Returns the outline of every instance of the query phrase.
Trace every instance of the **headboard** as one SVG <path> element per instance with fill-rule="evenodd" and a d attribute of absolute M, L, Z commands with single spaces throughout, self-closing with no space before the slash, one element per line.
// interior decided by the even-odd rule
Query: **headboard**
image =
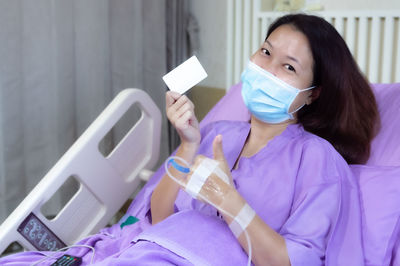
<path fill-rule="evenodd" d="M 323 11 L 309 13 L 323 17 L 334 26 L 344 39 L 362 71 L 371 83 L 389 83 L 400 82 L 400 10 L 379 10 L 371 12 L 370 10 L 347 10 L 343 11 Z M 268 27 L 276 18 L 286 14 L 281 12 L 266 12 L 261 10 L 261 0 L 235 0 L 230 2 L 228 18 L 228 34 L 227 69 L 226 83 L 228 88 L 239 81 L 241 73 L 250 56 L 257 50 L 265 38 Z"/>

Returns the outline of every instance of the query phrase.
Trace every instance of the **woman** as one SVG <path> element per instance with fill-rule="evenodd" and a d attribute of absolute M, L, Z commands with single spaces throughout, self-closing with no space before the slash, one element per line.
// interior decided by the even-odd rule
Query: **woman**
<path fill-rule="evenodd" d="M 242 75 L 242 94 L 246 105 L 252 114 L 250 125 L 236 122 L 221 122 L 213 125 L 212 133 L 205 133 L 202 142 L 192 104 L 186 97 L 172 92 L 167 93 L 167 115 L 181 137 L 181 143 L 176 155 L 192 163 L 199 148 L 210 135 L 217 135 L 213 143 L 214 154 L 228 175 L 232 175 L 238 186 L 230 186 L 212 175 L 202 188 L 213 203 L 236 214 L 246 201 L 253 207 L 258 215 L 253 219 L 247 228 L 253 249 L 253 262 L 258 265 L 321 264 L 325 262 L 343 265 L 362 265 L 362 254 L 359 230 L 348 225 L 347 230 L 357 230 L 353 235 L 357 240 L 346 239 L 344 225 L 351 214 L 360 227 L 356 185 L 346 163 L 362 163 L 367 160 L 377 118 L 377 109 L 373 94 L 367 82 L 360 73 L 344 41 L 331 25 L 320 18 L 304 15 L 288 15 L 277 20 L 269 29 L 266 40 L 258 51 L 251 57 L 249 65 Z M 173 214 L 179 186 L 165 175 L 152 195 L 151 212 L 154 224 Z M 333 257 L 326 257 L 326 248 L 337 249 L 334 253 L 340 254 L 342 249 L 351 248 L 351 258 L 346 263 Z M 222 153 L 221 136 L 235 142 L 235 148 L 230 145 L 225 151 L 230 154 L 231 163 L 226 162 Z M 238 239 L 242 247 L 247 250 L 247 243 L 243 233 Z M 337 245 L 340 241 L 340 247 L 328 247 L 328 239 Z M 354 197 L 355 203 L 344 202 L 347 197 Z M 225 191 L 220 195 L 214 196 L 212 191 Z M 178 171 L 174 171 L 174 176 L 184 176 Z M 232 219 L 225 216 L 226 223 L 230 224 Z M 297 89 L 288 89 L 287 84 Z M 270 204 L 274 201 L 274 206 L 264 206 Z M 249 176 L 259 179 L 254 181 Z"/>
<path fill-rule="evenodd" d="M 184 265 L 241 265 L 247 261 L 246 253 L 250 251 L 245 233 L 234 227 L 233 217 L 239 217 L 245 208 L 247 212 L 245 229 L 250 240 L 252 263 L 260 265 L 363 265 L 363 254 L 361 240 L 360 204 L 355 180 L 348 167 L 348 163 L 364 163 L 367 159 L 377 120 L 377 109 L 373 94 L 367 82 L 360 73 L 343 40 L 331 25 L 318 17 L 298 14 L 281 17 L 271 25 L 264 43 L 254 54 L 242 75 L 242 93 L 244 101 L 252 115 L 250 123 L 221 121 L 208 125 L 200 132 L 193 105 L 187 97 L 171 92 L 166 93 L 167 116 L 179 133 L 182 142 L 175 155 L 192 164 L 191 171 L 188 175 L 177 169 L 182 169 L 182 161 L 176 160 L 169 170 L 173 176 L 187 184 L 206 157 L 212 157 L 229 181 L 224 182 L 214 174 L 210 175 L 197 194 L 217 207 L 192 198 L 177 183 L 164 173 L 154 190 L 151 186 L 151 207 L 142 202 L 135 211 L 143 211 L 154 226 L 149 226 L 146 219 L 130 227 L 105 229 L 97 236 L 88 238 L 78 243 L 93 246 L 96 250 L 95 262 L 101 265 L 145 265 L 149 263 Z M 1 262 L 34 261 L 33 253 L 6 258 Z M 89 262 L 92 254 L 87 248 L 67 253 L 82 256 L 84 262 Z"/>

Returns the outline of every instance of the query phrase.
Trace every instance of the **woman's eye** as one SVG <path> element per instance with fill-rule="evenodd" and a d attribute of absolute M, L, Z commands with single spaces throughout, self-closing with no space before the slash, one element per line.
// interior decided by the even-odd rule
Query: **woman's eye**
<path fill-rule="evenodd" d="M 270 55 L 269 49 L 268 51 L 266 48 L 261 48 L 262 53 L 267 54 L 265 55 Z"/>
<path fill-rule="evenodd" d="M 288 64 L 284 66 L 290 71 L 296 72 L 295 68 L 291 65 Z"/>

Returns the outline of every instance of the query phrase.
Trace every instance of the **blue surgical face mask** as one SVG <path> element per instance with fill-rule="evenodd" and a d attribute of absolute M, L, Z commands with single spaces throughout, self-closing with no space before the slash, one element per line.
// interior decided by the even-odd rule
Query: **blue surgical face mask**
<path fill-rule="evenodd" d="M 304 106 L 304 104 L 294 111 L 289 113 L 289 109 L 294 100 L 299 93 L 314 88 L 313 86 L 302 90 L 296 88 L 284 82 L 272 74 L 250 61 L 249 62 L 247 67 L 243 72 L 241 76 L 242 84 L 242 95 L 245 104 L 251 113 L 258 119 L 267 123 L 280 123 L 293 118 L 292 114 L 296 112 Z"/>

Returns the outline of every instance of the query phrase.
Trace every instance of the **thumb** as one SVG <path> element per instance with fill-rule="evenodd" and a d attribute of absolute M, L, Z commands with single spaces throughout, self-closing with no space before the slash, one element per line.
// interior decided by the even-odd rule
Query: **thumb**
<path fill-rule="evenodd" d="M 222 143 L 222 135 L 218 135 L 214 138 L 213 143 L 213 154 L 214 159 L 220 162 L 225 162 L 225 157 L 223 152 Z"/>

